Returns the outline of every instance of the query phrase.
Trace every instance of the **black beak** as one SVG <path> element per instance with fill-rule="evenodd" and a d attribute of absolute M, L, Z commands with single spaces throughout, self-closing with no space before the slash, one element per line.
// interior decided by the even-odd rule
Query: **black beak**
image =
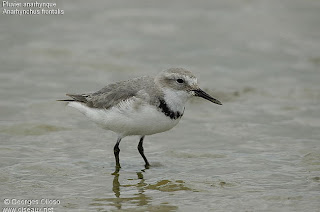
<path fill-rule="evenodd" d="M 208 94 L 199 88 L 200 89 L 192 90 L 193 92 L 194 90 L 195 96 L 201 97 L 207 100 L 209 100 L 209 101 L 219 105 L 222 105 L 222 103 L 218 100 L 212 97 Z"/>

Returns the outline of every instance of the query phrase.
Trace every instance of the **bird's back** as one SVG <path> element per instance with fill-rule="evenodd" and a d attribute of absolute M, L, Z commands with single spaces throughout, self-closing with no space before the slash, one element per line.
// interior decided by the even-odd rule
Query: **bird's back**
<path fill-rule="evenodd" d="M 159 103 L 158 96 L 161 96 L 161 92 L 157 88 L 152 77 L 146 76 L 128 80 L 110 84 L 104 87 L 98 91 L 93 93 L 85 94 L 66 94 L 69 96 L 75 101 L 82 103 L 91 108 L 109 109 L 112 107 L 119 105 L 119 103 L 128 99 L 135 97 L 142 99 L 147 102 L 152 104 Z"/>

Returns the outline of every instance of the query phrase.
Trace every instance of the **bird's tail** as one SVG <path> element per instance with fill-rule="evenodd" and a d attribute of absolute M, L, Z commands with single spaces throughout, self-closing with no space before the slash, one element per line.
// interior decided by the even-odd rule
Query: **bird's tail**
<path fill-rule="evenodd" d="M 68 102 L 75 101 L 77 100 L 71 99 L 59 99 L 55 101 L 63 101 Z"/>
<path fill-rule="evenodd" d="M 73 101 L 86 103 L 87 101 L 86 97 L 88 97 L 88 95 L 84 94 L 65 94 L 68 96 L 72 98 L 73 99 L 65 99 L 58 100 L 56 101 L 61 101 L 72 102 Z"/>

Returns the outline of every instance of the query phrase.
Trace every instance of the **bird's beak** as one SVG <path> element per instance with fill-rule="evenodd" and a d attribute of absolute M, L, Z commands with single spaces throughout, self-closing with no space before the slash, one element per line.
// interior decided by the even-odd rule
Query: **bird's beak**
<path fill-rule="evenodd" d="M 209 101 L 219 105 L 222 105 L 222 103 L 218 100 L 212 97 L 208 94 L 199 88 L 197 89 L 191 91 L 193 91 L 195 96 L 201 97 L 207 100 L 209 100 Z"/>

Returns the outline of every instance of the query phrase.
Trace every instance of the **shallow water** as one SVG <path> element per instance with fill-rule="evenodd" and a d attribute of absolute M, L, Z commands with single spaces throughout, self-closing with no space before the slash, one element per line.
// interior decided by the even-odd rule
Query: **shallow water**
<path fill-rule="evenodd" d="M 320 2 L 312 0 L 264 1 L 159 1 L 121 2 L 112 1 L 89 3 L 83 0 L 75 2 L 57 1 L 58 7 L 65 10 L 64 16 L 13 16 L 1 15 L 0 24 L 0 98 L 0 175 L 1 207 L 5 207 L 3 199 L 39 200 L 44 199 L 59 200 L 60 204 L 35 204 L 30 207 L 51 207 L 56 211 L 269 211 L 320 211 L 320 83 L 320 39 L 319 18 Z M 191 70 L 197 75 L 204 90 L 223 102 L 223 107 L 195 98 L 187 106 L 184 117 L 177 127 L 168 132 L 145 137 L 145 154 L 151 163 L 150 169 L 144 169 L 142 159 L 137 151 L 138 137 L 126 137 L 121 143 L 121 171 L 114 174 L 113 146 L 116 141 L 116 135 L 99 128 L 76 111 L 54 100 L 64 98 L 65 93 L 77 93 L 94 91 L 109 83 L 143 75 L 153 75 L 164 68 L 182 66 Z M 10 203 L 7 207 L 23 207 L 28 205 Z"/>

